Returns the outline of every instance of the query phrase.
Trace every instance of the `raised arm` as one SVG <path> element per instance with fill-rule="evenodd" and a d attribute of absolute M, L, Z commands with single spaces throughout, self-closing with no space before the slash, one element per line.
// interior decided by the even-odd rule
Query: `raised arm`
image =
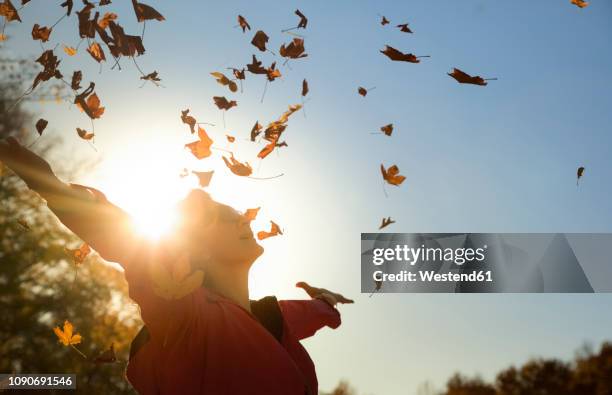
<path fill-rule="evenodd" d="M 137 245 L 134 234 L 131 229 L 129 216 L 119 208 L 107 201 L 104 195 L 95 189 L 74 185 L 67 184 L 58 179 L 47 162 L 42 158 L 21 145 L 15 138 L 10 137 L 0 142 L 0 160 L 20 177 L 28 186 L 46 200 L 48 206 L 64 225 L 100 254 L 104 259 L 126 265 L 131 258 Z"/>

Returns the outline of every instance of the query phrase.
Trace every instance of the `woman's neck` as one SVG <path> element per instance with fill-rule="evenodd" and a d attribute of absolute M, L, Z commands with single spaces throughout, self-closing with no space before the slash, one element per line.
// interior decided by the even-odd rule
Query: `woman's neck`
<path fill-rule="evenodd" d="M 236 265 L 232 268 L 224 267 L 224 269 L 213 273 L 206 273 L 205 284 L 206 287 L 225 297 L 235 302 L 251 313 L 249 296 L 248 281 L 249 269 Z"/>

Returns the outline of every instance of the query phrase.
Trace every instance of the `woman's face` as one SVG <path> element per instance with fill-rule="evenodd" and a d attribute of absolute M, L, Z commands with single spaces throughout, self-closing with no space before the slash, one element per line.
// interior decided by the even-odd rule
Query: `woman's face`
<path fill-rule="evenodd" d="M 204 237 L 207 252 L 211 260 L 220 264 L 235 263 L 244 263 L 250 265 L 263 253 L 263 248 L 256 241 L 250 226 L 250 222 L 245 216 L 229 206 L 215 202 L 213 208 L 213 221 L 210 227 L 207 228 Z"/>

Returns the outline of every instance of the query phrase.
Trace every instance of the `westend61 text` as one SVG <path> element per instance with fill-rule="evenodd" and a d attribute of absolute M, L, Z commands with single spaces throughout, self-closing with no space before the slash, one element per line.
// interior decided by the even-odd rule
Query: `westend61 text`
<path fill-rule="evenodd" d="M 421 270 L 417 272 L 411 272 L 404 270 L 397 273 L 385 273 L 381 271 L 375 271 L 373 274 L 374 281 L 379 282 L 415 282 L 419 281 L 424 282 L 492 282 L 493 280 L 491 271 L 476 270 L 469 273 L 437 273 L 434 271 L 429 271 Z"/>

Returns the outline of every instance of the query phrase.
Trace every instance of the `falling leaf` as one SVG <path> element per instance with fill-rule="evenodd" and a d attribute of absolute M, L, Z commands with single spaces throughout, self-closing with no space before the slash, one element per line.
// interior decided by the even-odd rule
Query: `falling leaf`
<path fill-rule="evenodd" d="M 117 359 L 114 348 L 114 343 L 111 343 L 110 347 L 106 350 L 93 359 L 94 363 L 98 364 L 109 363 L 114 363 L 118 360 Z"/>
<path fill-rule="evenodd" d="M 93 41 L 89 47 L 87 48 L 87 52 L 99 63 L 106 60 L 105 55 L 102 49 L 102 48 L 97 42 Z"/>
<path fill-rule="evenodd" d="M 91 252 L 91 249 L 88 244 L 84 243 L 78 248 L 76 249 L 71 249 L 65 248 L 65 250 L 72 258 L 75 265 L 77 266 L 83 263 L 84 261 Z"/>
<path fill-rule="evenodd" d="M 390 136 L 391 136 L 393 129 L 393 124 L 388 124 L 386 125 L 381 127 L 380 129 L 385 135 Z"/>
<path fill-rule="evenodd" d="M 250 165 L 246 162 L 242 163 L 235 159 L 232 153 L 232 155 L 229 159 L 224 156 L 222 157 L 226 165 L 230 170 L 233 174 L 240 176 L 250 176 L 252 173 L 252 169 Z"/>
<path fill-rule="evenodd" d="M 67 13 L 65 14 L 69 17 L 73 8 L 73 0 L 67 0 L 61 4 L 61 7 L 63 7 L 67 8 Z"/>
<path fill-rule="evenodd" d="M 77 49 L 73 47 L 64 45 L 63 48 L 64 52 L 69 56 L 75 56 L 77 52 Z"/>
<path fill-rule="evenodd" d="M 85 130 L 86 129 L 76 128 L 77 133 L 80 138 L 87 141 L 91 140 L 95 137 L 94 133 L 90 133 Z"/>
<path fill-rule="evenodd" d="M 577 170 L 577 176 L 576 185 L 578 186 L 579 179 L 583 176 L 585 169 L 585 168 L 581 166 Z"/>
<path fill-rule="evenodd" d="M 250 134 L 250 140 L 254 142 L 257 136 L 261 133 L 262 127 L 262 126 L 257 120 L 256 122 L 252 128 Z"/>
<path fill-rule="evenodd" d="M 105 108 L 101 106 L 100 100 L 95 92 L 93 92 L 95 85 L 92 81 L 89 87 L 83 91 L 83 92 L 76 96 L 74 103 L 82 110 L 92 119 L 100 118 L 104 114 Z"/>
<path fill-rule="evenodd" d="M 382 229 L 391 224 L 395 223 L 395 221 L 390 218 L 392 217 L 386 217 L 388 218 L 383 218 L 382 221 L 381 226 L 380 224 L 379 229 Z"/>
<path fill-rule="evenodd" d="M 271 228 L 269 232 L 263 231 L 258 231 L 257 236 L 258 240 L 263 240 L 267 238 L 283 234 L 279 226 L 279 225 L 272 221 L 270 221 L 271 223 Z"/>
<path fill-rule="evenodd" d="M 224 86 L 228 86 L 229 90 L 232 92 L 236 92 L 238 88 L 236 83 L 228 78 L 222 73 L 218 72 L 211 72 L 210 74 L 215 78 L 218 83 Z"/>
<path fill-rule="evenodd" d="M 399 174 L 399 168 L 395 165 L 391 166 L 386 171 L 384 167 L 381 163 L 381 171 L 383 178 L 387 182 L 392 185 L 398 186 L 404 181 L 406 177 Z"/>
<path fill-rule="evenodd" d="M 209 148 L 213 145 L 213 140 L 209 137 L 204 128 L 198 126 L 198 134 L 199 140 L 185 145 L 197 159 L 202 159 L 211 156 L 211 149 Z"/>
<path fill-rule="evenodd" d="M 308 20 L 302 12 L 301 13 L 299 9 L 296 9 L 295 13 L 300 19 L 300 20 L 297 27 L 298 29 L 301 28 L 305 29 L 307 26 Z"/>
<path fill-rule="evenodd" d="M 229 101 L 224 97 L 214 96 L 213 99 L 216 106 L 221 110 L 226 110 L 226 111 L 232 108 L 233 107 L 237 106 L 237 102 L 232 100 L 233 101 Z"/>
<path fill-rule="evenodd" d="M 261 51 L 263 52 L 266 51 L 266 43 L 268 42 L 269 38 L 266 34 L 266 33 L 260 30 L 255 33 L 255 34 L 251 42 L 252 46 L 253 45 Z"/>
<path fill-rule="evenodd" d="M 238 15 L 238 18 L 237 16 L 239 26 L 242 28 L 243 32 L 244 33 L 247 29 L 250 30 L 252 29 L 246 20 L 242 15 Z"/>
<path fill-rule="evenodd" d="M 42 118 L 37 121 L 35 126 L 37 131 L 39 135 L 41 135 L 48 124 L 48 121 Z"/>
<path fill-rule="evenodd" d="M 230 135 L 227 135 L 226 133 L 226 137 L 228 141 L 228 142 L 232 143 L 235 142 L 235 137 Z"/>
<path fill-rule="evenodd" d="M 358 93 L 364 97 L 366 96 L 368 92 L 365 88 L 361 87 L 358 87 Z"/>
<path fill-rule="evenodd" d="M 270 67 L 266 70 L 266 73 L 268 81 L 272 82 L 273 81 L 277 78 L 281 77 L 280 69 L 276 69 L 276 62 L 273 62 Z"/>
<path fill-rule="evenodd" d="M 61 329 L 57 325 L 53 330 L 56 335 L 61 343 L 65 346 L 69 346 L 79 344 L 82 340 L 81 335 L 77 333 L 73 333 L 74 329 L 73 325 L 66 319 L 63 325 L 63 329 Z"/>
<path fill-rule="evenodd" d="M 575 5 L 580 8 L 584 8 L 588 6 L 589 4 L 589 2 L 582 0 L 570 0 L 570 3 Z"/>
<path fill-rule="evenodd" d="M 384 16 L 382 16 L 381 23 L 382 26 L 384 26 L 390 23 L 388 19 Z"/>
<path fill-rule="evenodd" d="M 246 66 L 248 71 L 254 74 L 267 74 L 267 69 L 262 66 L 262 62 L 257 60 L 256 56 L 252 54 L 252 63 Z"/>
<path fill-rule="evenodd" d="M 4 34 L 0 33 L 0 42 L 5 41 L 7 38 L 8 37 Z"/>
<path fill-rule="evenodd" d="M 154 71 L 150 73 L 142 76 L 140 78 L 141 80 L 150 81 L 154 83 L 162 81 L 161 80 L 158 76 L 158 72 L 156 71 Z"/>
<path fill-rule="evenodd" d="M 178 259 L 174 260 L 172 268 L 168 269 L 160 262 L 153 262 L 149 267 L 149 274 L 152 281 L 154 292 L 160 297 L 169 300 L 177 300 L 189 294 L 200 287 L 204 279 L 204 272 L 200 269 L 192 271 L 189 259 L 188 254 L 185 254 Z"/>
<path fill-rule="evenodd" d="M 199 185 L 203 188 L 204 188 L 210 185 L 209 184 L 213 175 L 214 171 L 203 172 L 193 171 L 191 173 L 197 176 L 199 181 Z"/>
<path fill-rule="evenodd" d="M 50 35 L 53 29 L 45 26 L 39 26 L 39 24 L 35 24 L 33 27 L 32 32 L 32 38 L 35 40 L 40 40 L 43 42 L 47 42 L 49 39 Z"/>
<path fill-rule="evenodd" d="M 276 141 L 273 141 L 269 143 L 258 153 L 257 157 L 263 159 L 267 156 L 273 151 L 276 146 Z"/>
<path fill-rule="evenodd" d="M 302 87 L 301 96 L 304 97 L 308 94 L 309 90 L 308 82 L 305 78 L 302 83 Z"/>
<path fill-rule="evenodd" d="M 40 82 L 47 81 L 54 77 L 60 80 L 63 76 L 58 69 L 60 62 L 57 58 L 53 53 L 53 50 L 47 50 L 35 61 L 42 65 L 44 69 L 38 73 L 33 82 L 32 89 L 36 88 L 36 87 Z"/>
<path fill-rule="evenodd" d="M 191 133 L 194 134 L 195 132 L 195 126 L 197 122 L 195 118 L 193 116 L 189 115 L 188 114 L 190 110 L 186 109 L 181 111 L 181 119 L 183 123 L 187 124 L 190 128 Z"/>
<path fill-rule="evenodd" d="M 0 4 L 0 16 L 4 16 L 5 17 L 7 22 L 9 22 L 15 20 L 21 22 L 21 20 L 19 16 L 17 11 L 13 5 L 10 0 L 4 0 L 4 2 Z"/>
<path fill-rule="evenodd" d="M 245 70 L 244 68 L 240 70 L 238 69 L 232 68 L 232 71 L 235 78 L 241 80 L 245 80 Z"/>
<path fill-rule="evenodd" d="M 247 209 L 244 215 L 244 216 L 248 221 L 252 221 L 256 219 L 257 216 L 260 209 L 260 207 L 256 207 L 258 208 L 251 208 Z"/>
<path fill-rule="evenodd" d="M 404 53 L 388 45 L 387 44 L 385 49 L 379 51 L 394 61 L 403 61 L 413 63 L 420 63 L 420 58 L 411 53 Z M 429 57 L 427 56 L 420 56 L 423 57 Z"/>
<path fill-rule="evenodd" d="M 279 51 L 281 56 L 292 59 L 296 59 L 301 58 L 309 56 L 303 52 L 305 51 L 304 44 L 304 39 L 295 37 L 289 45 L 282 44 Z"/>
<path fill-rule="evenodd" d="M 117 14 L 110 12 L 106 13 L 105 13 L 103 17 L 98 22 L 98 26 L 102 29 L 106 29 L 111 21 L 114 21 L 118 18 Z"/>
<path fill-rule="evenodd" d="M 74 71 L 71 81 L 71 88 L 76 91 L 77 90 L 81 89 L 80 83 L 82 79 L 82 72 L 80 71 Z"/>
<path fill-rule="evenodd" d="M 486 80 L 479 76 L 472 76 L 456 68 L 454 68 L 452 72 L 446 74 L 453 78 L 460 83 L 478 85 L 482 86 L 486 86 L 487 84 Z"/>
<path fill-rule="evenodd" d="M 133 7 L 139 23 L 147 20 L 151 20 L 164 21 L 165 19 L 159 12 L 152 7 L 143 3 L 140 3 L 135 0 L 132 0 Z"/>
<path fill-rule="evenodd" d="M 85 0 L 84 7 L 79 11 L 77 11 L 78 24 L 79 30 L 79 36 L 82 38 L 95 38 L 96 29 L 97 23 L 98 13 L 90 20 L 91 12 L 95 7 L 95 5 L 86 1 Z"/>
<path fill-rule="evenodd" d="M 409 28 L 408 23 L 404 23 L 406 24 L 400 24 L 395 27 L 397 27 L 399 28 L 401 32 L 409 33 L 413 33 L 411 29 Z"/>

